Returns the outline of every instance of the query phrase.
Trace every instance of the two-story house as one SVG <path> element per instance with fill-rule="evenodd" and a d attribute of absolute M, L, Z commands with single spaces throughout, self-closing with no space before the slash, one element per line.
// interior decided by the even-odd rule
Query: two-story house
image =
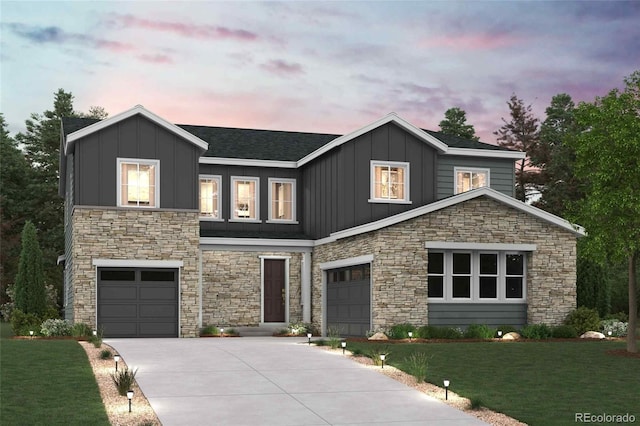
<path fill-rule="evenodd" d="M 64 119 L 61 138 L 60 193 L 65 199 L 65 317 L 103 328 L 106 337 L 196 337 L 201 325 L 240 326 L 282 325 L 297 321 L 312 322 L 325 333 L 330 326 L 344 335 L 363 336 L 366 331 L 401 323 L 462 326 L 474 323 L 519 326 L 529 323 L 559 324 L 576 303 L 576 240 L 583 232 L 565 220 L 514 199 L 514 162 L 526 154 L 421 129 L 392 113 L 347 135 L 337 135 L 180 125 L 174 125 L 140 106 L 104 120 Z"/>

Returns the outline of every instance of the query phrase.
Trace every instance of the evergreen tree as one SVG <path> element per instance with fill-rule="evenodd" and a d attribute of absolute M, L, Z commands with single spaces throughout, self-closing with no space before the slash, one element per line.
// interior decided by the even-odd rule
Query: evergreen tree
<path fill-rule="evenodd" d="M 531 105 L 525 106 L 523 100 L 519 99 L 514 93 L 508 103 L 512 120 L 508 121 L 502 118 L 503 126 L 494 133 L 497 137 L 498 145 L 507 148 L 527 152 L 528 156 L 534 151 L 538 143 L 538 124 L 539 120 L 533 116 Z M 526 201 L 527 190 L 533 186 L 537 187 L 539 175 L 538 171 L 532 168 L 532 164 L 529 157 L 518 161 L 516 165 L 516 198 L 522 201 Z"/>
<path fill-rule="evenodd" d="M 20 310 L 25 313 L 32 314 L 41 317 L 46 313 L 46 292 L 44 280 L 42 252 L 41 252 L 36 233 L 36 229 L 32 222 L 27 221 L 22 232 L 22 247 L 17 275 L 15 283 L 15 308 Z"/>
<path fill-rule="evenodd" d="M 476 136 L 474 126 L 466 123 L 466 112 L 458 107 L 454 107 L 447 110 L 444 115 L 445 117 L 439 124 L 442 133 L 458 136 L 467 139 L 478 141 L 480 137 Z"/>

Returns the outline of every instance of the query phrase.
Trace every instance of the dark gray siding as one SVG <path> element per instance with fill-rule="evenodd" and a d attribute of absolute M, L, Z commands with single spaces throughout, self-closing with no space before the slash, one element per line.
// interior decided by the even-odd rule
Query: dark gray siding
<path fill-rule="evenodd" d="M 232 236 L 236 233 L 280 233 L 283 238 L 294 234 L 302 234 L 301 218 L 303 209 L 303 186 L 301 180 L 300 173 L 297 169 L 243 166 L 200 164 L 199 169 L 199 174 L 206 175 L 221 175 L 222 181 L 222 222 L 214 221 L 200 221 L 201 235 L 206 236 L 210 235 L 217 236 L 223 236 L 228 234 Z M 237 176 L 256 177 L 260 179 L 259 186 L 259 201 L 260 223 L 229 222 L 231 215 L 231 176 Z M 284 224 L 266 223 L 268 219 L 268 205 L 269 187 L 268 182 L 269 178 L 279 178 L 296 179 L 296 215 L 298 224 Z"/>
<path fill-rule="evenodd" d="M 515 160 L 511 159 L 487 158 L 471 157 L 452 155 L 440 155 L 438 159 L 437 188 L 437 199 L 442 199 L 454 195 L 454 168 L 458 167 L 481 168 L 490 169 L 490 187 L 511 197 L 515 197 Z"/>
<path fill-rule="evenodd" d="M 515 327 L 521 327 L 527 324 L 527 304 L 518 304 L 464 303 L 431 303 L 428 307 L 428 324 L 435 326 L 445 326 L 460 327 L 464 328 L 471 324 L 482 324 L 490 326 L 511 325 Z"/>
<path fill-rule="evenodd" d="M 116 206 L 117 182 L 117 158 L 160 159 L 160 208 L 198 209 L 198 169 L 199 151 L 196 146 L 139 115 L 127 119 L 77 141 L 75 145 L 75 181 L 76 205 Z"/>
<path fill-rule="evenodd" d="M 74 177 L 74 168 L 73 154 L 68 154 L 66 160 L 67 166 L 65 170 L 66 175 L 64 220 L 64 232 L 65 248 L 64 253 L 65 259 L 63 275 L 64 284 L 63 295 L 63 306 L 65 319 L 72 321 L 74 320 L 73 301 L 74 294 L 73 287 L 73 245 L 72 247 L 73 240 L 72 216 L 74 201 L 73 185 Z"/>
<path fill-rule="evenodd" d="M 415 208 L 435 201 L 435 182 L 437 158 L 434 149 L 392 123 L 388 123 L 346 143 L 304 166 L 303 177 L 305 199 L 303 220 L 305 233 L 315 238 L 321 238 L 337 231 L 377 220 Z M 410 204 L 370 203 L 370 160 L 410 162 Z"/>

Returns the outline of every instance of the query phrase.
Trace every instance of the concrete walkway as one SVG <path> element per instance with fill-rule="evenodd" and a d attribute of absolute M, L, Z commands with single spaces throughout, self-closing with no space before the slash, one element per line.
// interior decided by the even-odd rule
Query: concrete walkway
<path fill-rule="evenodd" d="M 307 339 L 264 337 L 240 338 L 154 339 L 108 339 L 104 341 L 115 349 L 129 366 L 138 368 L 137 381 L 164 426 L 229 425 L 237 426 L 338 425 L 481 425 L 486 423 L 346 358 L 339 353 L 325 351 L 305 344 Z"/>

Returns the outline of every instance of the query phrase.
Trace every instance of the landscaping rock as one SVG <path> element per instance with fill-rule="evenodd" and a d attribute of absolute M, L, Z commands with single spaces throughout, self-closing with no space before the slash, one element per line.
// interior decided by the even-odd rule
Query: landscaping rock
<path fill-rule="evenodd" d="M 382 332 L 378 332 L 376 333 L 370 337 L 369 338 L 368 340 L 388 340 L 388 337 Z"/>
<path fill-rule="evenodd" d="M 508 332 L 510 333 L 506 333 L 502 338 L 504 340 L 517 340 L 521 338 L 520 334 L 516 332 Z"/>
<path fill-rule="evenodd" d="M 586 332 L 579 337 L 581 338 L 585 338 L 600 339 L 604 339 L 605 337 L 606 336 L 602 333 L 594 331 L 588 331 Z"/>

